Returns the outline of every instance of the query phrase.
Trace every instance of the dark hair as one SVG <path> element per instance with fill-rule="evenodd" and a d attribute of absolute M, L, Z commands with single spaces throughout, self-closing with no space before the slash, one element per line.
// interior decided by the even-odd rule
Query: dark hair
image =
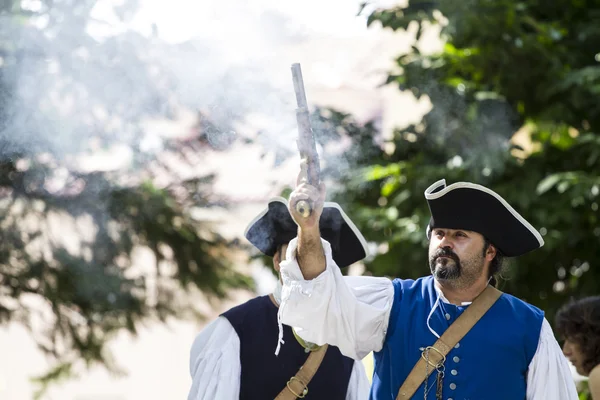
<path fill-rule="evenodd" d="M 494 288 L 497 284 L 497 278 L 501 273 L 503 268 L 505 256 L 495 245 L 496 250 L 496 254 L 494 258 L 490 264 L 488 278 L 491 278 L 490 283 Z M 487 251 L 490 245 L 494 245 L 491 241 L 484 236 L 483 256 L 485 257 Z"/>
<path fill-rule="evenodd" d="M 587 375 L 596 366 L 600 364 L 600 296 L 592 296 L 568 303 L 559 309 L 555 318 L 557 333 L 565 339 L 573 342 L 579 346 L 583 357 L 582 366 Z"/>

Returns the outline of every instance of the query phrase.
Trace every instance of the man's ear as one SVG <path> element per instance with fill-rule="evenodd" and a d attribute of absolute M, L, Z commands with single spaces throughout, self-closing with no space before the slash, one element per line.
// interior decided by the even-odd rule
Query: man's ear
<path fill-rule="evenodd" d="M 487 260 L 491 262 L 493 260 L 497 253 L 497 249 L 496 248 L 493 244 L 489 244 L 486 250 L 486 251 L 485 255 Z"/>
<path fill-rule="evenodd" d="M 275 271 L 279 272 L 280 268 L 281 257 L 280 256 L 280 250 L 278 249 L 273 256 L 273 266 L 275 270 Z"/>

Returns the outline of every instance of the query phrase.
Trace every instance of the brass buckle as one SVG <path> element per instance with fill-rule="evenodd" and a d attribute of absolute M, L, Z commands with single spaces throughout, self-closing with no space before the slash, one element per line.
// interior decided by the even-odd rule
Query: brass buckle
<path fill-rule="evenodd" d="M 306 384 L 301 380 L 295 376 L 294 375 L 286 384 L 288 389 L 298 398 L 303 398 L 307 395 L 308 391 L 308 388 Z M 301 394 L 296 393 L 291 387 L 290 384 L 294 379 L 298 381 L 304 388 Z"/>
<path fill-rule="evenodd" d="M 421 354 L 421 358 L 425 361 L 431 366 L 435 368 L 436 368 L 440 365 L 444 364 L 446 360 L 446 356 L 439 350 L 436 348 L 432 346 L 428 346 L 423 350 Z M 441 359 L 439 363 L 435 364 L 431 363 L 425 356 L 425 351 L 427 351 L 428 350 L 433 350 L 438 353 L 441 357 Z"/>

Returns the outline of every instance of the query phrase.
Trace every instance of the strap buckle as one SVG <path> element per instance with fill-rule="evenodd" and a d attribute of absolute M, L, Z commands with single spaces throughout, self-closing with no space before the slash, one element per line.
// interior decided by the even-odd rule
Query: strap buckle
<path fill-rule="evenodd" d="M 306 384 L 300 379 L 295 376 L 294 376 L 290 378 L 290 379 L 286 384 L 288 389 L 298 398 L 303 398 L 307 395 L 308 391 L 308 389 L 307 384 Z M 304 388 L 302 392 L 302 393 L 299 394 L 294 391 L 290 386 L 293 381 L 294 380 L 295 380 L 299 382 Z"/>
<path fill-rule="evenodd" d="M 423 350 L 421 354 L 421 358 L 428 363 L 432 367 L 437 369 L 439 366 L 444 364 L 446 360 L 446 357 L 440 350 L 433 346 L 428 346 Z M 438 353 L 441 358 L 439 362 L 435 364 L 432 363 L 429 359 L 425 357 L 425 352 L 430 350 L 433 350 Z"/>

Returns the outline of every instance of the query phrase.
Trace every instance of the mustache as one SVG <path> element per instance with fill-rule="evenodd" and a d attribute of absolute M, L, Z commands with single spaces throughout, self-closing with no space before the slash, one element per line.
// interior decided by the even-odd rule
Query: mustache
<path fill-rule="evenodd" d="M 435 261 L 437 258 L 442 257 L 446 257 L 451 258 L 454 262 L 458 264 L 460 261 L 459 257 L 449 248 L 440 248 L 434 253 L 432 257 L 432 261 Z"/>

